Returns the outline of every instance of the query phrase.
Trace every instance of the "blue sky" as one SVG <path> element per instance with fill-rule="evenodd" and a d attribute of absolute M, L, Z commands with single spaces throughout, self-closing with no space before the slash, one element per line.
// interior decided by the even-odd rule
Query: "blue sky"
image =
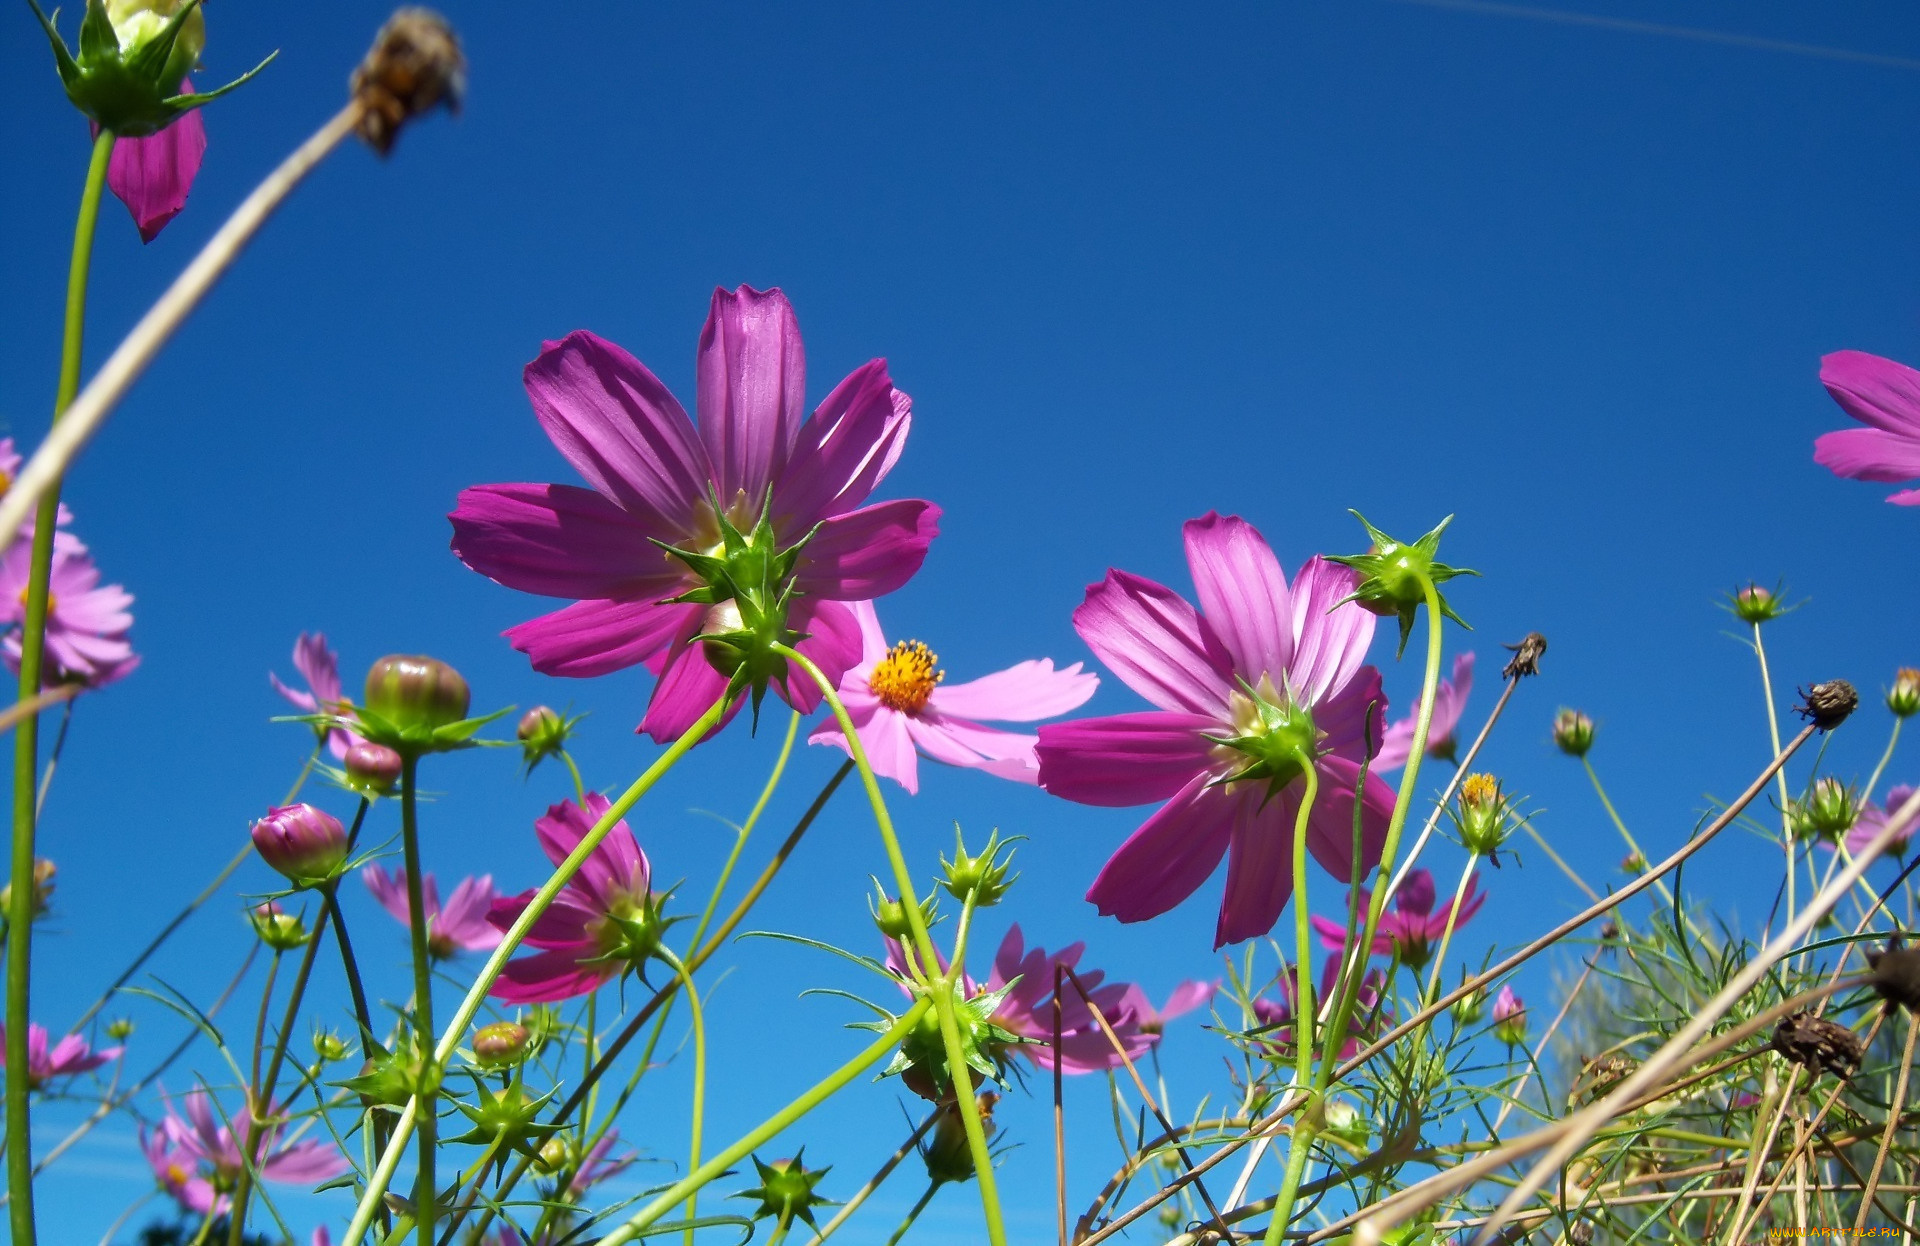
<path fill-rule="evenodd" d="M 1904 4 L 1595 3 L 1579 12 L 1809 45 L 1802 52 L 1530 17 L 1503 7 L 1380 2 L 1210 6 L 830 7 L 451 6 L 474 66 L 466 114 L 410 130 L 389 162 L 346 150 L 304 187 L 119 412 L 66 494 L 106 574 L 136 593 L 141 671 L 80 709 L 43 829 L 61 876 L 56 916 L 37 943 L 37 1016 L 63 1026 L 285 789 L 304 752 L 266 684 L 301 629 L 325 629 L 354 674 L 383 652 L 432 651 L 461 667 L 482 707 L 543 702 L 592 710 L 578 753 L 594 785 L 624 784 L 652 754 L 631 732 L 649 687 L 642 672 L 568 684 L 537 677 L 497 634 L 546 607 L 470 574 L 448 554 L 445 514 L 466 483 L 570 478 L 529 414 L 518 373 L 543 340 L 588 327 L 634 351 L 690 402 L 695 338 L 714 285 L 781 285 L 799 309 L 813 397 L 876 354 L 915 399 L 915 431 L 887 494 L 935 498 L 947 513 L 924 573 L 881 608 L 891 633 L 925 639 L 959 680 L 1032 656 L 1087 659 L 1068 619 L 1085 586 L 1115 564 L 1186 589 L 1177 525 L 1212 508 L 1252 519 L 1293 566 L 1361 543 L 1346 506 L 1406 534 L 1454 513 L 1448 556 L 1485 574 L 1453 594 L 1490 683 L 1500 642 L 1540 629 L 1553 647 L 1486 755 L 1567 857 L 1599 880 L 1623 853 L 1576 768 L 1546 742 L 1553 709 L 1578 704 L 1602 724 L 1595 760 L 1650 852 L 1676 845 L 1714 794 L 1736 792 L 1767 755 L 1757 675 L 1715 597 L 1753 577 L 1811 600 L 1769 634 L 1781 690 L 1840 674 L 1868 690 L 1870 710 L 1831 749 L 1841 773 L 1865 775 L 1886 739 L 1875 693 L 1919 655 L 1913 514 L 1810 463 L 1811 438 L 1844 421 L 1816 383 L 1819 356 L 1847 346 L 1920 362 L 1914 67 L 1828 57 L 1820 48 L 1920 59 L 1920 29 Z M 186 212 L 148 248 L 112 206 L 97 248 L 90 358 L 97 361 L 262 173 L 333 109 L 383 9 L 346 3 L 218 8 L 205 60 L 215 80 L 282 50 L 256 84 L 209 109 L 210 157 Z M 1090 961 L 1161 994 L 1180 978 L 1218 973 L 1209 942 L 1219 884 L 1148 927 L 1099 920 L 1080 893 L 1141 813 L 1073 807 L 975 774 L 935 772 L 895 809 L 922 871 L 959 822 L 1024 834 L 1022 886 L 1001 912 L 1047 946 L 1087 938 Z M 30 444 L 51 401 L 66 250 L 87 147 L 23 7 L 0 51 L 10 170 L 1 206 L 0 422 Z M 853 1048 L 844 1007 L 797 991 L 854 982 L 812 953 L 748 944 L 712 1002 L 717 1080 L 708 1137 L 731 1137 Z M 506 753 L 435 763 L 426 856 L 442 877 L 489 870 L 510 890 L 539 881 L 531 819 L 566 789 L 551 768 L 524 784 Z M 727 843 L 699 809 L 740 817 L 778 742 L 737 728 L 674 775 L 635 822 L 660 871 L 700 895 Z M 865 811 L 843 798 L 775 888 L 754 923 L 865 947 L 864 875 L 883 864 Z M 128 1131 L 114 1126 L 43 1182 L 49 1242 L 93 1242 L 146 1181 Z M 844 1195 L 905 1135 L 891 1087 L 869 1088 L 794 1133 Z M 1574 889 L 1523 849 L 1461 949 L 1513 943 L 1572 906 Z M 236 966 L 247 938 L 231 896 L 201 914 L 153 969 L 203 1002 Z M 1018 1238 L 1042 1232 L 1052 1216 L 1045 1105 L 1019 1096 L 1004 1109 Z M 1687 880 L 1753 925 L 1772 899 L 1775 857 L 1732 835 Z M 1113 1167 L 1101 1087 L 1076 1084 L 1076 1208 Z M 631 1138 L 670 1162 L 685 1082 L 677 1065 L 643 1094 Z M 1168 1040 L 1168 1075 L 1184 1111 L 1218 1082 L 1214 1047 L 1190 1024 Z M 399 932 L 357 891 L 350 910 L 386 995 L 404 995 Z M 768 822 L 778 835 L 835 764 L 815 749 L 797 762 Z M 947 1191 L 919 1240 L 973 1241 L 971 1194 Z M 850 1242 L 879 1241 L 919 1190 L 904 1176 Z M 141 1069 L 178 1027 L 136 1006 Z M 1390 690 L 1404 706 L 1418 673 L 1380 645 Z M 1094 711 L 1140 707 L 1109 678 Z M 219 1069 L 204 1049 L 168 1079 Z M 1544 964 L 1522 976 L 1522 993 L 1548 993 Z M 225 1017 L 250 1024 L 257 982 Z M 329 966 L 321 1006 L 343 1014 Z M 1920 778 L 1911 748 L 1890 776 Z"/>

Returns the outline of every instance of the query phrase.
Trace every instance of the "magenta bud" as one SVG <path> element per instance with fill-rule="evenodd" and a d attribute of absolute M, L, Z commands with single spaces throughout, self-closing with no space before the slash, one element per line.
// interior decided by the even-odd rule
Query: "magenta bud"
<path fill-rule="evenodd" d="M 466 719 L 471 695 L 465 679 L 448 664 L 429 657 L 409 655 L 390 655 L 372 664 L 365 685 L 365 708 L 405 733 L 433 730 Z"/>
<path fill-rule="evenodd" d="M 560 715 L 548 706 L 540 705 L 529 710 L 522 716 L 517 729 L 517 738 L 524 743 L 530 743 L 552 735 L 561 729 L 562 723 Z"/>
<path fill-rule="evenodd" d="M 337 876 L 346 858 L 348 848 L 346 830 L 338 819 L 312 806 L 302 803 L 271 809 L 265 817 L 253 824 L 251 833 L 256 850 L 266 863 L 297 886 L 306 887 L 326 882 Z"/>
<path fill-rule="evenodd" d="M 503 1021 L 485 1025 L 475 1032 L 471 1046 L 477 1063 L 486 1068 L 501 1068 L 517 1064 L 529 1054 L 532 1033 L 525 1027 L 516 1023 Z"/>
<path fill-rule="evenodd" d="M 393 790 L 400 779 L 403 767 L 403 760 L 398 752 L 383 745 L 364 741 L 350 746 L 343 761 L 348 787 L 367 795 L 386 795 Z"/>

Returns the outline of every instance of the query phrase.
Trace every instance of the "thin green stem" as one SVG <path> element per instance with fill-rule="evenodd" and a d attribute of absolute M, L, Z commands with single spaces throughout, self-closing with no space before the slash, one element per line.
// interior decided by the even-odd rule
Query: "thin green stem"
<path fill-rule="evenodd" d="M 1433 963 L 1433 969 L 1422 1000 L 1423 1006 L 1438 996 L 1440 980 L 1451 938 L 1455 930 L 1466 889 L 1478 860 L 1478 853 L 1470 853 L 1457 886 Z"/>
<path fill-rule="evenodd" d="M 6 1097 L 7 1174 L 13 1246 L 33 1246 L 36 1240 L 28 1083 L 31 950 L 38 787 L 38 714 L 28 712 L 16 724 L 11 869 L 11 900 L 7 914 Z M 104 128 L 95 141 L 79 206 L 70 261 L 60 367 L 53 418 L 56 425 L 78 392 L 82 362 L 86 305 L 93 237 L 116 135 Z M 53 545 L 59 509 L 58 479 L 38 499 L 24 618 L 20 640 L 18 700 L 28 702 L 40 695 Z"/>
<path fill-rule="evenodd" d="M 1638 858 L 1644 868 L 1649 860 L 1624 822 L 1603 786 L 1589 757 L 1582 755 L 1581 762 L 1610 820 L 1633 855 Z M 1668 906 L 1673 905 L 1673 895 L 1663 880 L 1656 880 L 1654 887 Z"/>
<path fill-rule="evenodd" d="M 580 771 L 571 754 L 563 749 L 559 755 L 566 764 L 576 791 L 576 802 L 585 807 L 585 790 Z"/>
<path fill-rule="evenodd" d="M 702 1003 L 689 970 L 671 951 L 663 947 L 659 954 L 675 972 L 686 994 L 691 1015 L 694 1041 L 694 1064 L 691 1108 L 689 1172 L 699 1168 L 702 1140 L 707 1051 L 706 1036 Z M 689 1222 L 697 1219 L 697 1188 L 687 1194 L 686 1213 Z M 692 1246 L 695 1230 L 690 1222 L 684 1237 L 687 1246 Z"/>
<path fill-rule="evenodd" d="M 725 890 L 726 886 L 751 834 L 779 785 L 792 752 L 803 715 L 794 710 L 774 766 L 754 806 L 738 831 L 735 844 L 721 872 L 688 946 L 698 949 Z"/>
<path fill-rule="evenodd" d="M 1862 795 L 1863 799 L 1870 800 L 1893 755 L 1905 720 L 1896 715 L 1886 748 L 1873 771 Z"/>
<path fill-rule="evenodd" d="M 1790 923 L 1793 919 L 1796 907 L 1795 884 L 1796 846 L 1791 823 L 1791 803 L 1787 780 L 1783 769 L 1776 773 L 1777 786 L 1782 823 L 1782 834 L 1786 863 L 1786 920 Z M 1781 745 L 1777 712 L 1771 681 L 1770 670 L 1762 636 L 1761 624 L 1756 622 L 1752 624 L 1754 649 L 1761 673 L 1769 731 L 1774 756 L 1779 756 Z"/>
<path fill-rule="evenodd" d="M 506 964 L 530 930 L 621 819 L 718 722 L 741 688 L 731 683 L 721 696 L 615 801 L 533 896 L 492 952 L 443 1031 L 432 1057 L 436 1067 L 445 1065 Z M 417 1094 L 408 1101 L 343 1238 L 341 1246 L 357 1246 L 383 1199 L 387 1185 L 420 1115 L 421 1097 Z M 422 1235 L 416 1241 L 431 1240 Z"/>
<path fill-rule="evenodd" d="M 413 1031 L 415 1051 L 424 1057 L 434 1029 L 432 1006 L 432 965 L 423 892 L 423 867 L 419 845 L 417 817 L 417 780 L 418 756 L 409 752 L 404 759 L 401 779 L 402 837 L 409 907 L 409 925 L 414 987 Z M 430 1243 L 436 1214 L 437 1089 L 419 1114 L 415 1191 L 416 1242 Z M 417 1075 L 430 1086 L 436 1082 L 437 1058 L 429 1064 L 424 1062 Z"/>
<path fill-rule="evenodd" d="M 619 1246 L 634 1239 L 673 1208 L 686 1200 L 690 1192 L 703 1187 L 863 1074 L 893 1050 L 919 1022 L 929 1006 L 927 999 L 920 999 L 876 1041 L 838 1069 L 653 1200 L 618 1229 L 601 1240 L 598 1246 Z"/>
<path fill-rule="evenodd" d="M 809 658 L 784 644 L 775 651 L 804 670 L 815 681 L 836 719 L 861 777 L 893 871 L 913 939 L 923 965 L 931 972 L 938 962 L 889 813 L 858 733 L 834 686 Z M 939 1022 L 955 1092 L 974 1164 L 991 1246 L 1007 1246 L 987 1139 L 972 1089 L 961 1086 L 967 1067 L 958 1028 L 954 1001 L 956 974 L 952 967 L 944 979 L 931 984 L 935 1011 Z"/>
<path fill-rule="evenodd" d="M 904 1238 L 935 1196 L 943 1183 L 938 1178 L 931 1180 L 926 1190 L 909 1211 L 905 1218 L 888 1239 L 886 1246 L 896 1246 Z"/>
<path fill-rule="evenodd" d="M 1305 889 L 1307 878 L 1307 839 L 1311 812 L 1318 793 L 1317 771 L 1310 761 L 1303 771 L 1306 787 L 1295 820 L 1292 861 L 1296 938 L 1294 1030 L 1295 1058 L 1295 1085 L 1305 1092 L 1312 1082 L 1313 1042 L 1317 1018 L 1310 968 L 1312 951 L 1309 909 Z M 1311 1148 L 1314 1131 L 1297 1122 L 1289 1137 L 1289 1151 L 1282 1184 L 1275 1202 L 1276 1209 L 1265 1238 L 1266 1246 L 1276 1246 L 1288 1222 Z M 1302 1121 L 1313 1115 L 1310 1106 Z"/>

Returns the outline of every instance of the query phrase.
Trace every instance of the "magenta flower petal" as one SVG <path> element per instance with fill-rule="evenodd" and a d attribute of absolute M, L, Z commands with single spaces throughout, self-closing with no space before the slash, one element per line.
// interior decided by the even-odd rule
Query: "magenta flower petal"
<path fill-rule="evenodd" d="M 645 366 L 619 347 L 586 331 L 577 331 L 558 342 L 549 342 L 522 375 L 537 417 L 558 450 L 598 492 L 632 514 L 638 522 L 667 536 L 689 531 L 708 484 L 708 462 L 681 404 Z"/>
<path fill-rule="evenodd" d="M 692 727 L 717 701 L 728 685 L 728 677 L 712 666 L 702 646 L 683 647 L 661 676 L 638 730 L 663 745 L 672 743 Z M 740 706 L 737 700 L 724 717 L 702 739 L 709 738 L 723 728 Z"/>
<path fill-rule="evenodd" d="M 144 242 L 151 242 L 183 208 L 203 160 L 208 141 L 200 109 L 193 109 L 156 134 L 140 138 L 120 138 L 115 142 L 108 169 L 108 187 L 128 208 Z M 192 92 L 191 80 L 182 80 L 182 93 Z"/>
<path fill-rule="evenodd" d="M 454 531 L 451 548 L 469 567 L 512 589 L 549 596 L 577 598 L 661 598 L 677 594 L 685 577 L 685 568 L 648 540 L 673 536 L 669 529 L 650 530 L 627 511 L 592 490 L 557 484 L 492 484 L 464 489 L 450 518 Z"/>
<path fill-rule="evenodd" d="M 910 794 L 917 794 L 917 756 L 906 715 L 881 707 L 866 724 L 854 724 L 872 767 L 876 773 L 895 780 Z M 844 738 L 839 743 L 844 749 Z"/>
<path fill-rule="evenodd" d="M 380 905 L 396 920 L 404 924 L 409 924 L 411 907 L 408 898 L 404 871 L 399 872 L 397 876 L 390 876 L 384 868 L 377 864 L 369 864 L 361 870 L 361 876 L 369 891 Z M 423 878 L 423 899 L 426 884 Z"/>
<path fill-rule="evenodd" d="M 1431 872 L 1424 869 L 1418 869 L 1410 872 L 1394 895 L 1396 906 L 1401 913 L 1424 919 L 1432 913 L 1436 898 L 1435 886 Z"/>
<path fill-rule="evenodd" d="M 1823 385 L 1841 408 L 1854 418 L 1873 427 L 1895 433 L 1920 437 L 1920 371 L 1886 358 L 1855 350 L 1842 350 L 1823 357 L 1820 378 Z"/>
<path fill-rule="evenodd" d="M 1050 658 L 1024 661 L 1006 669 L 977 679 L 955 684 L 941 684 L 932 691 L 928 705 L 940 714 L 963 718 L 1007 722 L 1028 722 L 1051 717 L 1076 709 L 1092 696 L 1098 685 L 1098 676 L 1082 670 L 1080 662 L 1056 671 Z"/>
<path fill-rule="evenodd" d="M 822 521 L 808 546 L 794 582 L 802 594 L 836 600 L 865 600 L 896 591 L 920 569 L 932 540 L 938 535 L 939 506 L 919 499 L 898 499 L 869 506 Z"/>
<path fill-rule="evenodd" d="M 316 1140 L 296 1143 L 266 1158 L 260 1166 L 261 1173 L 270 1180 L 311 1184 L 327 1180 L 347 1170 L 349 1164 L 339 1152 L 328 1144 Z"/>
<path fill-rule="evenodd" d="M 700 438 L 706 448 L 723 503 L 743 494 L 755 511 L 785 467 L 804 417 L 805 359 L 796 317 L 785 295 L 777 288 L 762 292 L 744 284 L 733 292 L 716 288 L 700 339 L 697 364 L 697 407 Z"/>
<path fill-rule="evenodd" d="M 1187 559 L 1202 612 L 1234 660 L 1234 670 L 1256 685 L 1261 675 L 1270 674 L 1277 680 L 1288 668 L 1293 652 L 1291 596 L 1277 558 L 1261 535 L 1243 519 L 1211 513 L 1182 526 Z"/>
<path fill-rule="evenodd" d="M 1901 482 L 1920 477 L 1920 436 L 1899 434 L 1877 429 L 1847 429 L 1824 434 L 1815 440 L 1815 461 L 1839 476 L 1873 482 Z"/>
<path fill-rule="evenodd" d="M 622 900 L 646 895 L 650 887 L 650 865 L 624 818 L 616 822 L 576 874 L 573 886 L 589 895 L 606 912 Z M 588 792 L 585 806 L 567 800 L 550 806 L 545 815 L 535 822 L 536 836 L 544 853 L 557 868 L 608 813 L 612 803 L 598 792 Z"/>
<path fill-rule="evenodd" d="M 1358 583 L 1356 572 L 1316 555 L 1301 568 L 1293 583 L 1295 655 L 1290 673 L 1296 694 L 1313 703 L 1337 695 L 1361 670 L 1374 633 L 1376 617 L 1353 601 L 1336 605 L 1353 592 Z"/>
<path fill-rule="evenodd" d="M 862 649 L 860 625 L 852 603 L 828 600 L 802 601 L 792 611 L 789 624 L 805 637 L 794 647 L 816 665 L 830 683 L 837 687 L 844 682 L 847 671 L 859 662 Z M 794 667 L 778 686 L 782 697 L 795 709 L 804 714 L 812 712 L 824 701 L 818 684 L 803 670 Z"/>
<path fill-rule="evenodd" d="M 1215 721 L 1205 716 L 1163 711 L 1150 711 L 1042 725 L 1039 730 L 1040 785 L 1053 794 L 1082 803 L 1113 807 L 1151 803 L 1172 797 L 1208 766 L 1214 746 L 1202 733 L 1216 728 Z"/>
<path fill-rule="evenodd" d="M 802 427 L 787 468 L 775 490 L 776 517 L 801 532 L 820 519 L 845 513 L 860 506 L 888 473 L 902 451 L 911 423 L 911 401 L 893 386 L 884 360 L 874 360 L 851 373 L 821 404 Z"/>
<path fill-rule="evenodd" d="M 1111 570 L 1103 581 L 1088 588 L 1084 601 L 1073 613 L 1074 626 L 1085 642 L 1130 687 L 1161 709 L 1206 715 L 1217 721 L 1227 717 L 1233 672 L 1230 655 L 1188 602 L 1166 587 L 1123 571 Z"/>
<path fill-rule="evenodd" d="M 611 970 L 584 966 L 572 951 L 550 950 L 510 960 L 490 990 L 491 996 L 511 1005 L 557 1002 L 588 993 L 612 977 Z"/>
<path fill-rule="evenodd" d="M 704 607 L 696 605 L 659 605 L 644 601 L 584 600 L 510 628 L 505 633 L 512 647 L 528 655 L 535 670 L 548 675 L 583 677 L 603 675 L 646 661 L 660 653 L 701 616 Z"/>
<path fill-rule="evenodd" d="M 1381 749 L 1386 705 L 1379 671 L 1370 665 L 1365 667 L 1340 691 L 1321 703 L 1315 710 L 1315 723 L 1325 735 L 1322 746 L 1329 752 L 1357 762 L 1370 754 L 1377 755 Z M 1376 759 L 1373 769 L 1386 769 Z"/>
<path fill-rule="evenodd" d="M 1216 925 L 1215 948 L 1261 935 L 1274 926 L 1294 888 L 1291 855 L 1294 822 L 1303 789 L 1292 784 L 1262 805 L 1256 792 L 1251 800 L 1241 796 L 1231 833 L 1227 879 Z"/>
<path fill-rule="evenodd" d="M 1200 773 L 1143 823 L 1106 862 L 1086 895 L 1102 914 L 1130 922 L 1146 920 L 1169 910 L 1191 895 L 1211 874 L 1227 850 L 1242 796 L 1208 785 L 1208 777 Z"/>
<path fill-rule="evenodd" d="M 1037 736 L 1001 730 L 955 718 L 923 714 L 917 717 L 904 716 L 908 734 L 915 745 L 931 759 L 953 766 L 986 770 L 998 776 L 1033 785 L 1038 783 Z"/>
<path fill-rule="evenodd" d="M 1208 981 L 1186 981 L 1179 984 L 1158 1011 L 1161 1018 L 1170 1019 L 1195 1010 L 1209 1002 L 1217 990 L 1217 983 Z"/>
<path fill-rule="evenodd" d="M 1451 747 L 1471 689 L 1475 660 L 1472 650 L 1456 656 L 1450 678 L 1438 681 L 1428 736 L 1429 754 L 1438 754 Z M 1374 762 L 1375 768 L 1385 772 L 1403 766 L 1410 755 L 1417 719 L 1417 702 L 1414 712 L 1387 727 Z"/>
<path fill-rule="evenodd" d="M 1328 754 L 1315 763 L 1320 777 L 1320 790 L 1309 818 L 1309 851 L 1328 872 L 1343 883 L 1354 877 L 1353 834 L 1355 792 L 1359 776 L 1359 764 L 1346 757 Z M 1378 866 L 1395 800 L 1395 789 L 1376 774 L 1369 772 L 1361 801 L 1362 853 L 1360 864 L 1362 875 Z"/>

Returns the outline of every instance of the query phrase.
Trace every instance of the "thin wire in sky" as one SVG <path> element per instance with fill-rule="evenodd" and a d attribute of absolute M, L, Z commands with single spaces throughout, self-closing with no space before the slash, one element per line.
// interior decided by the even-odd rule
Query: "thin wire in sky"
<path fill-rule="evenodd" d="M 1638 33 L 1905 70 L 1920 70 L 1919 59 L 1710 30 L 1484 0 L 1396 0 L 1400 3 L 1447 10 Z"/>

